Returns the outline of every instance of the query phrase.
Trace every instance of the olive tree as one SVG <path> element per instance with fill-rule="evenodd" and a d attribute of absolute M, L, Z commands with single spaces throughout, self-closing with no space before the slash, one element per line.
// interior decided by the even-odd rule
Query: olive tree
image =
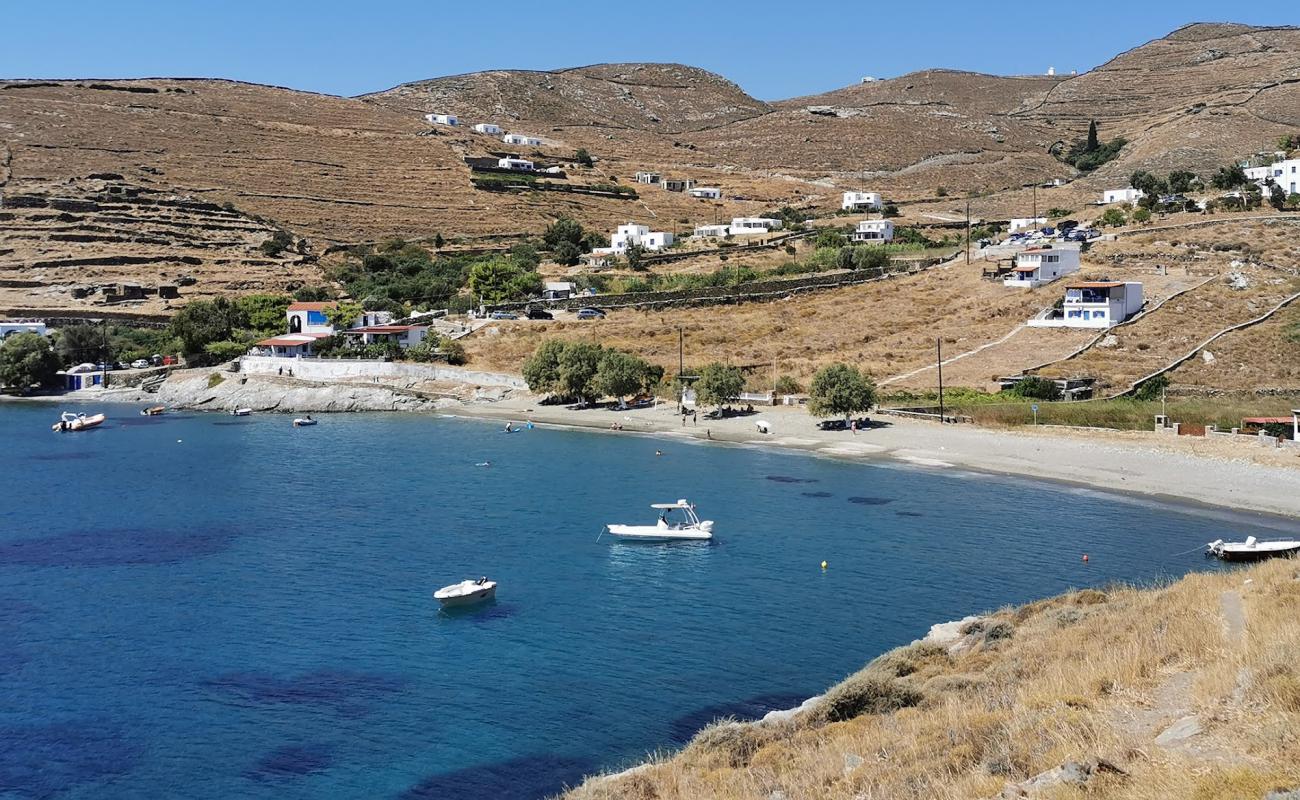
<path fill-rule="evenodd" d="M 812 414 L 819 417 L 844 416 L 846 421 L 853 413 L 869 411 L 875 400 L 875 386 L 872 380 L 855 367 L 837 363 L 822 368 L 814 374 L 809 389 L 809 409 Z"/>
<path fill-rule="evenodd" d="M 699 403 L 719 406 L 736 398 L 744 388 L 744 375 L 738 367 L 713 362 L 700 369 L 699 377 L 694 386 Z"/>
<path fill-rule="evenodd" d="M 560 390 L 560 358 L 568 343 L 558 339 L 547 339 L 540 344 L 522 366 L 522 374 L 530 390 L 535 393 L 542 394 L 556 393 Z"/>
<path fill-rule="evenodd" d="M 25 390 L 34 386 L 50 386 L 55 382 L 60 365 L 58 357 L 45 337 L 35 333 L 26 332 L 12 335 L 5 339 L 0 347 L 0 386 L 16 387 Z"/>
<path fill-rule="evenodd" d="M 596 390 L 603 394 L 617 398 L 620 402 L 627 396 L 640 391 L 645 385 L 650 366 L 647 362 L 636 356 L 617 350 L 607 350 L 600 358 L 594 380 Z"/>
<path fill-rule="evenodd" d="M 561 393 L 576 398 L 583 403 L 591 402 L 599 396 L 599 390 L 595 384 L 597 370 L 604 351 L 600 345 L 583 342 L 573 342 L 565 346 L 559 355 L 558 364 L 558 385 Z"/>

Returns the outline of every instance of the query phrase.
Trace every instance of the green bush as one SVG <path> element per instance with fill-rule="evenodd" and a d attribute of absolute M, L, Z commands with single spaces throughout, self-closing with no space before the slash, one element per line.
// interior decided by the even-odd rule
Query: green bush
<path fill-rule="evenodd" d="M 249 346 L 246 342 L 236 341 L 219 341 L 206 344 L 203 352 L 218 362 L 230 361 L 243 355 L 248 351 Z"/>
<path fill-rule="evenodd" d="M 810 721 L 815 724 L 847 721 L 866 714 L 883 714 L 919 704 L 924 697 L 921 693 L 898 679 L 890 678 L 868 667 L 845 680 L 828 691 L 810 713 Z"/>
<path fill-rule="evenodd" d="M 1159 400 L 1171 382 L 1169 378 L 1166 374 L 1161 374 L 1150 379 L 1138 386 L 1134 394 L 1135 399 L 1142 401 L 1152 401 Z"/>

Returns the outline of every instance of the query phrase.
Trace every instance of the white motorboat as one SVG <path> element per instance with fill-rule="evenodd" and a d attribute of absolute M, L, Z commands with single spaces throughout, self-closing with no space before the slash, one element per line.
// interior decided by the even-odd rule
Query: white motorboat
<path fill-rule="evenodd" d="M 453 606 L 464 606 L 486 601 L 494 598 L 497 585 L 495 581 L 483 577 L 477 580 L 467 580 L 441 588 L 433 594 L 443 607 Z"/>
<path fill-rule="evenodd" d="M 1255 536 L 1248 536 L 1244 542 L 1226 542 L 1221 539 L 1207 544 L 1207 555 L 1211 555 L 1226 561 L 1255 561 L 1275 557 L 1283 557 L 1300 555 L 1300 539 L 1277 539 L 1260 541 Z"/>
<path fill-rule="evenodd" d="M 103 423 L 106 419 L 106 415 L 101 413 L 88 416 L 84 413 L 62 412 L 59 422 L 52 424 L 52 430 L 58 432 L 73 432 L 87 430 Z"/>
<path fill-rule="evenodd" d="M 230 413 L 233 416 L 249 416 L 252 412 L 252 408 L 237 408 L 231 410 Z"/>
<path fill-rule="evenodd" d="M 319 422 L 309 416 L 305 418 L 295 418 L 293 421 L 293 427 L 315 426 Z"/>
<path fill-rule="evenodd" d="M 655 542 L 686 540 L 708 540 L 712 538 L 713 521 L 701 520 L 696 513 L 695 506 L 683 498 L 674 503 L 651 504 L 651 508 L 661 511 L 657 522 L 653 525 L 636 526 L 613 524 L 606 525 L 609 534 L 618 538 L 628 540 Z"/>

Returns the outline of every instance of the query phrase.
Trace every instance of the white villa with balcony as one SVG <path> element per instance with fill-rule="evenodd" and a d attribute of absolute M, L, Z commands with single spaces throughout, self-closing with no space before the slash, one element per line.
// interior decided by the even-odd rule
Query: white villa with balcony
<path fill-rule="evenodd" d="M 894 235 L 894 225 L 891 220 L 882 219 L 878 220 L 866 220 L 859 223 L 851 235 L 851 240 L 856 243 L 865 243 L 884 244 L 892 242 Z"/>
<path fill-rule="evenodd" d="M 1030 327 L 1060 327 L 1106 329 L 1122 323 L 1139 312 L 1143 304 L 1143 285 L 1139 282 L 1101 281 L 1089 281 L 1067 285 L 1062 309 L 1028 322 Z"/>
<path fill-rule="evenodd" d="M 724 238 L 730 235 L 730 229 L 728 225 L 722 224 L 706 224 L 696 226 L 693 232 L 694 238 Z"/>
<path fill-rule="evenodd" d="M 1119 204 L 1133 204 L 1145 196 L 1144 192 L 1135 188 L 1130 187 L 1124 189 L 1106 190 L 1103 192 L 1102 205 Z"/>
<path fill-rule="evenodd" d="M 865 192 L 849 191 L 842 194 L 842 210 L 861 211 L 879 211 L 883 206 L 882 196 L 875 192 Z"/>
<path fill-rule="evenodd" d="M 494 135 L 499 135 L 503 132 L 501 127 L 492 123 L 478 123 L 473 126 L 473 130 L 479 133 Z"/>
<path fill-rule="evenodd" d="M 530 172 L 535 170 L 535 166 L 533 161 L 526 159 L 511 157 L 503 157 L 498 160 L 497 166 L 501 169 L 507 169 L 515 171 L 523 171 Z"/>
<path fill-rule="evenodd" d="M 1078 271 L 1080 267 L 1080 250 L 1076 247 L 1055 247 L 1051 245 L 1026 249 L 1016 256 L 1014 269 L 1004 280 L 1004 285 L 1010 287 L 1036 288 Z"/>
<path fill-rule="evenodd" d="M 592 255 L 596 256 L 617 255 L 623 255 L 631 246 L 638 246 L 650 251 L 664 250 L 674 242 L 674 236 L 671 232 L 651 231 L 648 226 L 629 223 L 619 226 L 611 237 L 611 247 L 593 249 Z"/>
<path fill-rule="evenodd" d="M 782 220 L 773 218 L 745 217 L 739 217 L 732 220 L 729 227 L 731 235 L 758 234 L 763 234 L 782 229 L 783 225 Z"/>
<path fill-rule="evenodd" d="M 542 139 L 524 134 L 509 133 L 502 136 L 502 140 L 505 144 L 528 146 L 540 146 L 542 143 Z"/>
<path fill-rule="evenodd" d="M 429 124 L 435 124 L 449 126 L 459 126 L 459 119 L 454 115 L 449 114 L 431 113 L 423 116 Z"/>
<path fill-rule="evenodd" d="M 1247 178 L 1263 187 L 1266 181 L 1270 181 L 1288 194 L 1300 194 L 1300 159 L 1283 159 L 1264 166 L 1243 168 Z"/>
<path fill-rule="evenodd" d="M 256 342 L 248 354 L 258 356 L 297 357 L 314 355 L 314 346 L 317 340 L 328 337 L 338 332 L 334 325 L 329 322 L 326 311 L 336 306 L 336 302 L 294 302 L 286 310 L 287 333 Z M 392 339 L 405 348 L 423 341 L 428 326 L 392 326 L 392 313 L 385 311 L 364 311 L 343 334 L 358 335 L 363 343 L 367 344 L 384 339 Z M 424 328 L 417 332 L 415 328 Z"/>

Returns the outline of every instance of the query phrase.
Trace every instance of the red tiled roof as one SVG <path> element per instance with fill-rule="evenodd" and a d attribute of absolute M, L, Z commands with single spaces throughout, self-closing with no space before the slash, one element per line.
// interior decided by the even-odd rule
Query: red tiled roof
<path fill-rule="evenodd" d="M 1019 272 L 1035 272 L 1040 268 L 1037 266 L 1020 266 L 1014 268 L 1014 271 Z"/>
<path fill-rule="evenodd" d="M 1243 425 L 1262 425 L 1278 423 L 1290 425 L 1294 420 L 1290 417 L 1251 417 L 1242 419 Z"/>

